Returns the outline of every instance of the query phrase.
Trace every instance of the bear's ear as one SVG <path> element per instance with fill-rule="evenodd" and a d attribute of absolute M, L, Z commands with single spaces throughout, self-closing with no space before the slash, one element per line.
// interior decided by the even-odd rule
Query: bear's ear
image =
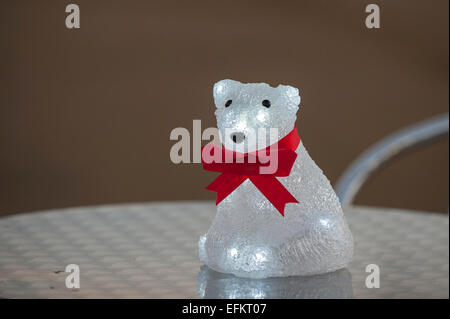
<path fill-rule="evenodd" d="M 300 104 L 301 100 L 301 98 L 299 94 L 299 90 L 297 88 L 287 85 L 280 85 L 279 87 L 282 91 L 282 93 L 292 105 L 298 106 Z"/>
<path fill-rule="evenodd" d="M 217 108 L 218 107 L 224 105 L 227 101 L 231 99 L 232 100 L 235 94 L 235 92 L 240 84 L 239 82 L 232 80 L 227 79 L 216 82 L 213 89 L 214 100 Z"/>

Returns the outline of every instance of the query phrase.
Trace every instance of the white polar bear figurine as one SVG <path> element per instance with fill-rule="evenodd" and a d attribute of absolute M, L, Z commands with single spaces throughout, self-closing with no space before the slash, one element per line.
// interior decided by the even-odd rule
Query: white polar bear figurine
<path fill-rule="evenodd" d="M 345 267 L 351 260 L 353 252 L 353 240 L 339 201 L 330 183 L 321 170 L 310 157 L 301 141 L 296 150 L 297 156 L 289 175 L 285 177 L 276 177 L 287 190 L 294 196 L 298 203 L 287 203 L 283 216 L 248 178 L 244 182 L 217 205 L 217 213 L 210 228 L 206 234 L 201 236 L 198 244 L 200 260 L 214 270 L 242 277 L 256 278 L 315 275 L 334 271 Z M 251 83 L 245 84 L 231 80 L 221 80 L 214 85 L 215 113 L 222 143 L 226 149 L 233 149 L 234 144 L 252 140 L 249 135 L 259 128 L 277 128 L 279 141 L 294 129 L 300 97 L 298 89 L 290 86 L 280 85 L 274 88 L 264 83 Z M 262 147 L 258 145 L 246 145 L 248 153 Z"/>

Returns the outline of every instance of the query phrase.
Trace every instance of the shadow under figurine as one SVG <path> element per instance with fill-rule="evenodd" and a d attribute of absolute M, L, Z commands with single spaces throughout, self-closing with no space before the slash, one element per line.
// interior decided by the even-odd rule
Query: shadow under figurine
<path fill-rule="evenodd" d="M 326 176 L 310 157 L 298 135 L 295 123 L 300 98 L 298 89 L 290 86 L 280 85 L 274 88 L 264 83 L 253 83 L 245 84 L 231 80 L 221 80 L 214 85 L 215 113 L 224 153 L 239 157 L 245 156 L 247 162 L 252 155 L 257 164 L 211 163 L 203 159 L 205 152 L 201 151 L 204 169 L 223 173 L 207 188 L 217 192 L 217 213 L 208 232 L 199 239 L 199 256 L 202 262 L 218 272 L 230 273 L 240 277 L 257 278 L 313 275 L 332 272 L 345 267 L 351 261 L 353 250 L 353 240 L 338 199 Z M 260 150 L 269 150 L 271 160 L 276 160 L 276 170 L 261 174 L 262 160 L 258 158 Z"/>
<path fill-rule="evenodd" d="M 353 298 L 353 291 L 351 279 L 351 273 L 346 269 L 341 269 L 334 272 L 319 275 L 309 276 L 297 276 L 277 278 L 252 279 L 244 278 L 240 278 L 233 275 L 216 272 L 203 264 L 198 276 L 198 293 L 201 298 L 210 299 L 349 299 Z"/>

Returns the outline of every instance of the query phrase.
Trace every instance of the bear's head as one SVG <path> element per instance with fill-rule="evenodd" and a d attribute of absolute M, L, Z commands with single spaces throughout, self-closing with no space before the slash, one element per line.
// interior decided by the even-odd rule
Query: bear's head
<path fill-rule="evenodd" d="M 244 153 L 262 149 L 276 142 L 288 134 L 294 127 L 300 98 L 298 89 L 287 85 L 280 85 L 277 87 L 272 87 L 265 83 L 241 83 L 237 81 L 226 79 L 216 83 L 213 90 L 216 109 L 215 114 L 222 144 L 228 149 Z"/>

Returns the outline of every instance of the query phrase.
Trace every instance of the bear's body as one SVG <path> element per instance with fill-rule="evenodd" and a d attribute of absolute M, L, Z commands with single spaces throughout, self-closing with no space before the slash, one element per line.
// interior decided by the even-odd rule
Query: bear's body
<path fill-rule="evenodd" d="M 290 193 L 297 199 L 298 203 L 287 203 L 283 216 L 256 187 L 252 182 L 248 179 L 218 204 L 217 214 L 209 230 L 199 241 L 199 251 L 200 259 L 211 268 L 220 272 L 230 273 L 243 277 L 259 278 L 284 276 L 320 274 L 343 268 L 351 261 L 353 250 L 353 240 L 338 199 L 329 182 L 319 167 L 314 163 L 301 142 L 296 151 L 297 156 L 289 176 L 277 178 Z M 249 134 L 253 134 L 251 129 L 262 128 L 278 128 L 278 140 L 284 137 L 294 128 L 298 106 L 300 99 L 297 89 L 287 86 L 271 87 L 266 84 L 244 84 L 230 80 L 222 80 L 215 85 L 214 94 L 217 109 L 216 114 L 222 142 L 226 148 L 232 149 L 233 138 L 224 134 L 230 130 L 242 133 L 247 139 Z M 265 147 L 249 145 L 247 150 L 252 151 Z M 262 100 L 270 100 L 270 107 L 261 106 Z M 224 106 L 229 100 L 233 101 L 230 105 Z"/>

